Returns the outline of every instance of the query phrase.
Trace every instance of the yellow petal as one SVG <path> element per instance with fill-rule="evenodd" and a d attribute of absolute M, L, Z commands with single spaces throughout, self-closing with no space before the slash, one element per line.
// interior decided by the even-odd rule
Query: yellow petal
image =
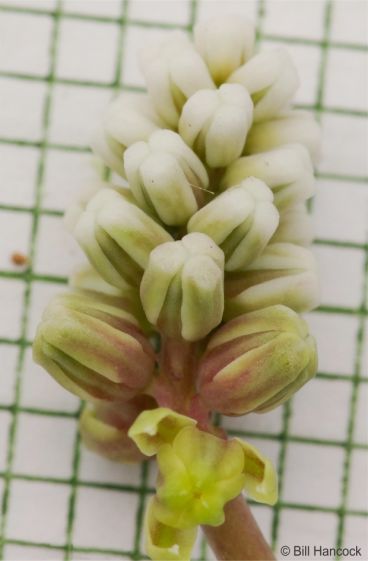
<path fill-rule="evenodd" d="M 248 443 L 236 438 L 235 440 L 241 445 L 244 453 L 244 466 L 243 471 L 246 477 L 244 488 L 250 497 L 255 501 L 271 505 L 275 504 L 278 498 L 277 479 L 277 474 L 270 460 L 261 454 L 255 447 Z"/>
<path fill-rule="evenodd" d="M 147 553 L 153 561 L 163 561 L 167 560 L 174 561 L 189 561 L 191 557 L 191 552 L 196 538 L 197 528 L 195 527 L 184 529 L 176 529 L 159 522 L 156 516 L 156 499 L 152 497 L 148 503 L 145 520 L 145 541 Z"/>
<path fill-rule="evenodd" d="M 158 408 L 156 409 L 142 412 L 131 427 L 128 433 L 129 437 L 133 439 L 136 444 L 143 454 L 147 456 L 152 456 L 156 454 L 161 445 L 172 442 L 180 430 L 184 427 L 197 424 L 195 420 L 179 414 L 168 408 Z"/>

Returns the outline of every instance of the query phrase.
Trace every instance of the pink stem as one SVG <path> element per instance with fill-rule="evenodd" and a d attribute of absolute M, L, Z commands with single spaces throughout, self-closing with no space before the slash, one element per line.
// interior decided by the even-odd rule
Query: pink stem
<path fill-rule="evenodd" d="M 208 526 L 203 526 L 203 530 L 211 547 L 219 561 L 270 561 L 275 560 L 273 553 L 263 536 L 244 498 L 240 495 L 225 505 L 225 523 L 218 527 Z"/>

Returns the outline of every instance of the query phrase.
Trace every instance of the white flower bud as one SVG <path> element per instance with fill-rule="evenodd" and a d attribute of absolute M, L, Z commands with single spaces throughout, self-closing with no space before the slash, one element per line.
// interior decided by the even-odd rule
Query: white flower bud
<path fill-rule="evenodd" d="M 179 121 L 179 133 L 188 145 L 206 162 L 209 167 L 225 167 L 240 156 L 243 152 L 247 135 L 252 123 L 253 103 L 247 91 L 241 86 L 237 84 L 224 84 L 217 90 L 201 90 L 195 93 L 185 104 Z"/>
<path fill-rule="evenodd" d="M 133 198 L 128 190 L 102 189 L 88 203 L 85 210 L 81 209 L 79 217 L 75 215 L 74 220 L 73 234 L 85 252 L 91 264 L 107 282 L 118 288 L 124 288 L 128 285 L 137 285 L 140 281 L 150 253 L 154 247 L 172 239 L 168 233 L 144 212 L 134 204 Z"/>
<path fill-rule="evenodd" d="M 208 178 L 207 173 L 202 163 L 193 151 L 189 148 L 178 134 L 168 130 L 161 130 L 153 133 L 147 142 L 138 142 L 126 150 L 124 157 L 124 165 L 128 181 L 131 189 L 140 206 L 158 218 L 167 225 L 184 225 L 198 208 L 197 200 L 201 201 L 203 197 L 203 190 L 208 187 Z"/>
<path fill-rule="evenodd" d="M 279 214 L 272 202 L 273 198 L 271 190 L 261 181 L 255 178 L 250 178 L 240 184 L 229 189 L 202 208 L 192 217 L 188 224 L 188 232 L 201 232 L 211 237 L 224 252 L 225 256 L 225 271 L 233 271 L 242 269 L 251 263 L 263 250 L 276 230 L 279 220 Z"/>
<path fill-rule="evenodd" d="M 309 311 L 318 305 L 319 295 L 319 287 L 314 256 L 308 249 L 287 243 L 275 243 L 267 246 L 264 251 L 247 269 L 228 276 L 225 283 L 225 318 L 229 319 L 247 312 L 278 304 L 283 304 L 297 312 Z"/>
<path fill-rule="evenodd" d="M 218 85 L 226 81 L 230 74 L 245 63 L 251 56 L 254 48 L 255 32 L 253 23 L 246 18 L 239 15 L 222 15 L 197 24 L 194 26 L 194 38 L 195 46 L 205 61 L 209 69 L 214 82 Z"/>
<path fill-rule="evenodd" d="M 141 68 L 146 81 L 147 89 L 157 112 L 169 127 L 176 128 L 181 111 L 185 101 L 199 89 L 211 88 L 215 87 L 205 63 L 186 35 L 178 30 L 169 34 L 162 42 L 148 45 L 141 51 Z"/>
<path fill-rule="evenodd" d="M 108 134 L 102 125 L 100 124 L 93 132 L 90 144 L 93 152 L 96 156 L 100 158 L 105 165 L 120 176 L 125 177 L 123 162 L 123 155 L 125 148 Z"/>
<path fill-rule="evenodd" d="M 253 126 L 248 135 L 244 154 L 252 154 L 261 152 L 275 148 L 286 144 L 295 143 L 299 143 L 305 146 L 309 152 L 313 163 L 317 162 L 320 154 L 321 136 L 321 132 L 320 127 L 311 114 L 304 111 L 287 111 L 266 122 L 257 123 Z"/>
<path fill-rule="evenodd" d="M 103 117 L 102 123 L 96 130 L 91 143 L 91 147 L 95 154 L 99 156 L 106 165 L 121 176 L 125 177 L 123 162 L 123 155 L 126 148 L 137 141 L 146 140 L 152 132 L 156 130 L 162 126 L 160 119 L 155 113 L 152 105 L 147 95 L 127 93 L 124 93 L 113 100 L 109 105 Z"/>
<path fill-rule="evenodd" d="M 250 176 L 257 177 L 266 183 L 274 192 L 274 204 L 280 209 L 304 201 L 313 196 L 315 189 L 315 182 L 312 163 L 305 147 L 299 144 L 291 144 L 269 151 L 243 157 L 237 160 L 230 165 L 221 181 L 221 188 L 225 189 L 240 182 Z"/>
<path fill-rule="evenodd" d="M 167 336 L 172 337 L 181 337 L 188 341 L 195 341 L 203 338 L 221 322 L 224 303 L 223 286 L 224 268 L 224 258 L 223 253 L 209 237 L 200 233 L 185 235 L 181 240 L 162 244 L 150 253 L 148 265 L 142 279 L 140 292 L 142 304 L 148 320 Z"/>
<path fill-rule="evenodd" d="M 286 242 L 299 245 L 306 246 L 310 245 L 314 239 L 313 230 L 312 219 L 306 208 L 305 204 L 296 204 L 298 205 L 291 206 L 280 212 L 280 223 L 274 235 L 271 240 L 271 243 L 280 242 Z"/>
<path fill-rule="evenodd" d="M 279 49 L 258 54 L 237 70 L 229 77 L 228 82 L 241 84 L 246 88 L 252 97 L 255 106 L 254 111 L 254 122 L 263 121 L 269 119 L 278 113 L 288 105 L 299 85 L 299 81 L 296 69 L 287 51 L 283 49 Z"/>

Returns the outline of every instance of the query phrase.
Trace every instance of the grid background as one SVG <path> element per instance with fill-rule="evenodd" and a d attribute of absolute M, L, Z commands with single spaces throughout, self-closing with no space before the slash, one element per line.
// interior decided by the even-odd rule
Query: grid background
<path fill-rule="evenodd" d="M 55 385 L 32 361 L 30 347 L 38 319 L 46 301 L 66 283 L 67 276 L 82 256 L 62 228 L 62 211 L 79 186 L 97 175 L 88 148 L 89 133 L 104 106 L 117 89 L 139 90 L 144 86 L 135 61 L 136 49 L 149 38 L 175 27 L 190 31 L 196 19 L 224 12 L 243 12 L 255 20 L 262 49 L 285 43 L 298 65 L 302 82 L 296 105 L 315 113 L 323 128 L 324 154 L 318 169 L 318 193 L 312 205 L 316 234 L 315 250 L 320 263 L 322 282 L 322 306 L 307 317 L 319 344 L 320 368 L 317 378 L 284 407 L 266 415 L 218 420 L 234 434 L 246 437 L 274 459 L 280 478 L 280 500 L 274 508 L 254 505 L 254 513 L 276 552 L 282 544 L 360 545 L 368 560 L 368 453 L 367 430 L 368 364 L 368 217 L 367 156 L 368 152 L 367 107 L 368 52 L 367 37 L 368 3 L 355 0 L 220 0 L 0 0 L 0 461 L 0 560 L 143 559 L 141 534 L 142 518 L 147 497 L 153 491 L 155 476 L 153 464 L 134 467 L 116 465 L 92 455 L 81 446 L 76 428 L 80 402 Z M 15 250 L 29 256 L 29 265 L 22 269 L 11 264 L 10 255 Z M 195 548 L 195 559 L 212 559 L 201 538 Z"/>

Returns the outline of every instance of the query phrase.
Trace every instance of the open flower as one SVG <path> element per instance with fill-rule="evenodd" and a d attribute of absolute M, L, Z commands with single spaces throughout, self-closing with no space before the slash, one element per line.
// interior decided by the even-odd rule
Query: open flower
<path fill-rule="evenodd" d="M 248 135 L 244 154 L 253 154 L 270 150 L 286 144 L 299 143 L 305 146 L 308 150 L 313 163 L 318 161 L 320 154 L 321 134 L 320 127 L 311 114 L 305 111 L 295 110 L 289 110 L 274 116 L 272 119 L 254 124 Z"/>
<path fill-rule="evenodd" d="M 142 452 L 150 456 L 154 453 L 158 455 L 159 472 L 157 497 L 154 506 L 157 518 L 163 523 L 176 528 L 187 528 L 197 524 L 220 525 L 223 520 L 223 506 L 244 488 L 252 499 L 263 503 L 274 504 L 277 498 L 276 474 L 269 459 L 263 456 L 255 447 L 239 439 L 225 440 L 198 429 L 192 419 L 165 408 L 158 408 L 141 413 L 130 429 L 129 434 Z"/>
<path fill-rule="evenodd" d="M 264 249 L 277 228 L 279 220 L 279 214 L 273 203 L 273 194 L 266 184 L 256 178 L 248 178 L 247 180 L 221 194 L 197 212 L 188 222 L 188 232 L 201 232 L 211 237 L 224 252 L 225 256 L 225 271 L 234 271 L 244 268 L 256 258 Z"/>
<path fill-rule="evenodd" d="M 148 44 L 142 49 L 140 59 L 141 67 L 146 83 L 148 92 L 158 114 L 169 128 L 176 128 L 181 110 L 186 100 L 198 90 L 206 88 L 215 88 L 209 72 L 207 66 L 186 35 L 179 31 L 169 33 L 161 43 Z"/>
<path fill-rule="evenodd" d="M 133 397 L 144 389 L 152 378 L 155 360 L 153 351 L 134 316 L 126 310 L 118 297 L 78 292 L 78 294 L 66 294 L 55 297 L 49 304 L 44 313 L 36 335 L 33 347 L 34 361 L 40 364 L 66 389 L 84 399 L 94 399 L 121 402 Z"/>
<path fill-rule="evenodd" d="M 216 331 L 210 340 L 200 365 L 199 374 L 199 392 L 201 397 L 210 408 L 226 415 L 241 415 L 251 412 L 266 412 L 281 404 L 288 399 L 310 379 L 315 375 L 317 366 L 316 350 L 314 340 L 309 334 L 306 322 L 290 309 L 280 304 L 244 314 L 230 321 Z"/>
<path fill-rule="evenodd" d="M 144 269 L 147 264 L 149 255 L 153 248 L 162 243 L 172 239 L 169 233 L 165 230 L 136 205 L 133 198 L 128 190 L 102 189 L 86 205 L 85 209 L 75 215 L 71 228 L 75 237 L 85 252 L 92 265 L 107 282 L 119 288 L 124 288 L 128 285 L 137 285 L 141 279 Z"/>
<path fill-rule="evenodd" d="M 161 130 L 152 134 L 147 142 L 138 142 L 126 150 L 124 157 L 124 166 L 131 190 L 141 207 L 161 220 L 165 224 L 173 226 L 185 224 L 198 208 L 198 201 L 203 200 L 203 190 L 208 187 L 208 176 L 203 164 L 193 151 L 189 148 L 178 134 L 168 130 Z"/>
<path fill-rule="evenodd" d="M 313 195 L 315 190 L 315 182 L 312 163 L 305 147 L 299 144 L 293 144 L 274 149 L 269 151 L 240 158 L 229 166 L 221 182 L 221 188 L 225 189 L 232 185 L 236 185 L 246 178 L 253 176 L 263 181 L 272 189 L 274 196 L 274 203 L 279 210 L 291 205 L 305 201 Z"/>
<path fill-rule="evenodd" d="M 276 115 L 288 105 L 299 85 L 299 81 L 297 72 L 292 60 L 286 50 L 282 49 L 271 51 L 267 51 L 256 55 L 233 73 L 228 79 L 228 83 L 238 83 L 245 87 L 253 99 L 254 105 L 254 122 L 264 121 Z"/>
<path fill-rule="evenodd" d="M 178 337 L 190 341 L 195 341 L 204 337 L 215 327 L 219 324 L 222 318 L 224 303 L 223 286 L 224 268 L 224 256 L 220 248 L 206 235 L 199 233 L 185 235 L 180 241 L 164 243 L 153 250 L 150 254 L 148 264 L 141 283 L 140 293 L 143 307 L 149 321 L 154 325 L 164 334 L 170 337 Z"/>
<path fill-rule="evenodd" d="M 208 67 L 215 84 L 219 85 L 226 81 L 229 76 L 237 69 L 246 63 L 253 53 L 255 37 L 255 31 L 253 23 L 246 18 L 239 15 L 229 15 L 225 14 L 196 24 L 194 28 L 194 39 L 195 45 Z"/>
<path fill-rule="evenodd" d="M 246 89 L 237 84 L 224 84 L 217 90 L 201 90 L 192 95 L 184 106 L 179 122 L 179 133 L 188 145 L 206 162 L 209 167 L 225 167 L 239 157 L 243 152 L 247 135 L 252 123 L 253 111 L 253 103 Z"/>
<path fill-rule="evenodd" d="M 318 306 L 319 296 L 319 287 L 316 264 L 314 257 L 310 250 L 293 244 L 285 243 L 275 243 L 267 246 L 263 253 L 244 270 L 231 275 L 227 275 L 225 286 L 226 303 L 224 317 L 228 319 L 244 313 L 277 304 L 283 304 L 298 312 L 308 311 Z"/>

